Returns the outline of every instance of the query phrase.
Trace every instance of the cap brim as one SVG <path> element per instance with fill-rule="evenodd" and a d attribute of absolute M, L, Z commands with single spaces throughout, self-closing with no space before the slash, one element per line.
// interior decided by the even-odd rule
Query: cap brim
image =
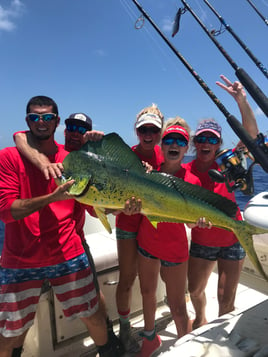
<path fill-rule="evenodd" d="M 78 119 L 69 119 L 69 118 L 65 120 L 65 124 L 69 124 L 67 123 L 78 125 L 78 124 L 83 127 L 87 129 L 88 131 L 92 130 L 92 129 L 89 124 L 82 120 Z"/>
<path fill-rule="evenodd" d="M 221 138 L 221 134 L 218 132 L 212 129 L 204 129 L 197 131 L 195 134 L 195 136 L 197 136 L 201 134 L 202 133 L 206 132 L 210 132 L 217 136 L 219 138 Z"/>

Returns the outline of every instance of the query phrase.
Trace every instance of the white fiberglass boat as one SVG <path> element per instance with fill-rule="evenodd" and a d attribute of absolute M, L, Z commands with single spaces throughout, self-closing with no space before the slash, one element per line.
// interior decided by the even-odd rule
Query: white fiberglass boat
<path fill-rule="evenodd" d="M 156 327 L 163 343 L 158 355 L 171 356 L 195 357 L 208 356 L 233 356 L 237 357 L 254 356 L 268 356 L 268 283 L 259 274 L 246 257 L 236 297 L 236 309 L 231 313 L 218 318 L 217 289 L 217 271 L 213 272 L 206 290 L 207 298 L 207 312 L 208 324 L 177 340 L 175 327 L 166 304 L 164 285 L 159 278 L 159 284 L 157 296 L 158 304 Z M 63 315 L 60 306 L 51 289 L 48 287 L 41 296 L 34 324 L 29 331 L 24 346 L 23 357 L 76 357 L 96 356 L 95 347 L 84 326 L 78 319 L 72 322 L 67 321 Z M 115 233 L 107 234 L 99 220 L 87 215 L 85 226 L 86 238 L 94 258 L 98 273 L 100 286 L 105 296 L 109 315 L 114 322 L 114 331 L 118 331 L 115 291 L 118 280 L 118 265 Z M 135 283 L 132 306 L 132 323 L 136 337 L 143 327 L 143 317 L 138 278 Z M 255 249 L 268 275 L 268 234 L 254 236 Z M 194 319 L 194 310 L 186 293 L 187 305 L 190 318 Z M 110 224 L 114 227 L 114 216 L 109 215 Z M 263 353 L 259 351 L 265 349 Z"/>

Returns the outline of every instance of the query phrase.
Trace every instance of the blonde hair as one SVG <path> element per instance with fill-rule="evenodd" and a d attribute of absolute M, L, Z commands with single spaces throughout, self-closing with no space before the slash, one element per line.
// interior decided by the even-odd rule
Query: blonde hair
<path fill-rule="evenodd" d="M 162 128 L 164 124 L 164 116 L 160 110 L 155 103 L 152 103 L 152 105 L 144 108 L 137 114 L 135 123 L 134 128 L 136 128 L 136 123 L 140 117 L 144 114 L 149 113 L 157 115 L 161 120 L 162 124 Z"/>
<path fill-rule="evenodd" d="M 177 116 L 173 118 L 169 118 L 164 124 L 162 131 L 162 136 L 163 134 L 167 128 L 174 125 L 178 125 L 183 127 L 188 133 L 190 138 L 190 135 L 191 131 L 190 127 L 184 119 L 178 116 Z"/>

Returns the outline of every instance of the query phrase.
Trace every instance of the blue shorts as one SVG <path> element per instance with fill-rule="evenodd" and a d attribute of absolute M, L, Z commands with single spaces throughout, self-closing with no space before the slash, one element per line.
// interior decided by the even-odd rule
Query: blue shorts
<path fill-rule="evenodd" d="M 63 311 L 68 320 L 80 317 L 88 317 L 94 314 L 98 309 L 98 301 L 91 271 L 86 254 L 85 253 L 77 257 L 56 265 L 39 268 L 16 269 L 4 268 L 0 268 L 0 333 L 5 337 L 12 337 L 20 335 L 33 325 L 36 310 L 39 300 L 43 283 L 48 280 L 51 285 L 54 292 L 62 306 Z"/>
<path fill-rule="evenodd" d="M 153 259 L 157 259 L 160 260 L 161 264 L 161 266 L 168 267 L 176 266 L 182 263 L 169 262 L 158 258 L 152 255 L 142 248 L 140 247 L 138 247 L 138 252 L 143 256 L 147 258 Z"/>
<path fill-rule="evenodd" d="M 212 261 L 216 261 L 219 258 L 226 260 L 234 260 L 232 261 L 240 260 L 244 259 L 246 255 L 245 251 L 239 242 L 237 242 L 233 245 L 232 246 L 220 247 L 213 247 L 201 245 L 193 242 L 191 242 L 190 251 L 190 256 L 193 257 L 205 259 Z"/>
<path fill-rule="evenodd" d="M 137 233 L 138 232 L 129 232 L 116 227 L 116 239 L 121 240 L 136 239 Z"/>

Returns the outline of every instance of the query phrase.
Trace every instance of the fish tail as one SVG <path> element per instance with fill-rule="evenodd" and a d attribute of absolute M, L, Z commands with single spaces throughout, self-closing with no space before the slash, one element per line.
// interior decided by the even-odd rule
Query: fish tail
<path fill-rule="evenodd" d="M 235 221 L 238 223 L 237 226 L 234 230 L 235 235 L 246 252 L 250 260 L 255 267 L 263 277 L 266 281 L 268 281 L 268 277 L 263 268 L 261 263 L 260 262 L 255 249 L 253 242 L 253 238 L 252 236 L 256 234 L 261 234 L 268 233 L 268 230 L 265 230 L 261 228 L 253 226 L 249 224 L 245 221 Z"/>

